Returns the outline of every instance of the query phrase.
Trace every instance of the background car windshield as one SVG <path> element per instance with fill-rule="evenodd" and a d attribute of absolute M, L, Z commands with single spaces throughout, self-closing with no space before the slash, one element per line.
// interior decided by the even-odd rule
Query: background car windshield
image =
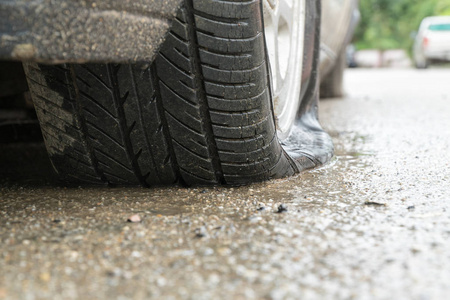
<path fill-rule="evenodd" d="M 446 24 L 434 24 L 429 26 L 429 30 L 434 31 L 450 31 L 450 23 Z"/>

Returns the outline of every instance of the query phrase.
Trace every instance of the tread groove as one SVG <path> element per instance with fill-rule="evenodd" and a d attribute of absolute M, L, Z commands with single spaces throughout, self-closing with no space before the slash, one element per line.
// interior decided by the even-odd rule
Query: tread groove
<path fill-rule="evenodd" d="M 143 136 L 144 136 L 145 144 L 146 145 L 151 157 L 152 165 L 155 166 L 158 164 L 156 163 L 152 147 L 150 145 L 147 134 L 144 133 Z M 136 80 L 135 75 L 132 69 L 131 64 L 128 69 L 130 74 L 130 77 L 132 81 L 132 84 L 135 95 L 138 95 Z M 143 115 L 142 106 L 142 102 L 137 100 L 137 104 L 139 120 L 141 127 L 145 128 L 143 122 L 144 118 Z M 135 157 L 136 161 L 138 160 L 141 155 L 143 151 L 142 147 L 136 154 Z M 150 185 L 151 184 L 147 182 L 147 178 L 149 177 L 150 173 L 149 171 L 147 174 L 143 175 L 143 179 L 146 183 Z M 161 181 L 161 175 L 158 171 L 157 168 L 153 168 L 159 180 Z M 136 124 L 135 120 L 132 127 Z M 130 131 L 130 135 L 132 133 L 131 132 L 132 128 Z M 161 124 L 160 127 L 162 126 Z"/>
<path fill-rule="evenodd" d="M 188 174 L 193 177 L 197 178 L 203 181 L 208 181 L 211 179 L 204 178 L 196 174 L 192 173 L 192 172 L 187 170 L 183 168 L 180 168 L 182 171 Z"/>
<path fill-rule="evenodd" d="M 175 94 L 177 96 L 182 100 L 194 106 L 198 105 L 197 104 L 189 100 L 185 97 L 178 93 L 171 87 L 167 84 L 160 80 L 160 83 L 165 87 L 171 92 Z"/>
<path fill-rule="evenodd" d="M 121 97 L 118 88 L 119 85 L 117 75 L 120 66 L 115 67 L 109 63 L 106 69 L 111 81 L 113 86 L 112 90 L 114 102 L 118 115 L 118 123 L 120 127 L 120 131 L 124 142 L 124 146 L 123 147 L 125 151 L 127 159 L 131 166 L 130 168 L 135 175 L 140 184 L 144 186 L 148 185 L 143 178 L 142 174 L 136 159 L 134 156 L 133 148 L 126 123 L 126 118 L 123 105 L 124 103 L 124 98 L 126 99 L 128 95 L 128 90 L 125 94 L 125 97 Z"/>
<path fill-rule="evenodd" d="M 112 89 L 107 83 L 102 80 L 100 76 L 99 76 L 86 65 L 82 64 L 78 65 L 85 70 L 94 78 L 106 89 L 110 92 L 112 93 Z"/>
<path fill-rule="evenodd" d="M 208 146 L 207 148 L 210 156 L 214 172 L 216 177 L 216 181 L 221 184 L 225 184 L 225 181 L 216 143 L 214 136 L 207 98 L 205 86 L 203 80 L 202 70 L 199 50 L 198 47 L 197 33 L 200 29 L 196 28 L 195 21 L 194 8 L 193 0 L 187 0 L 187 17 L 189 25 L 188 28 L 188 33 L 190 37 L 192 52 L 193 55 L 192 62 L 195 74 L 196 74 L 195 79 L 198 88 L 198 93 L 200 112 L 204 121 L 202 123 L 204 132 Z"/>
<path fill-rule="evenodd" d="M 156 108 L 161 119 L 162 128 L 162 132 L 166 142 L 168 143 L 168 147 L 171 165 L 172 170 L 174 171 L 177 179 L 182 181 L 180 170 L 172 144 L 172 139 L 170 134 L 167 120 L 165 116 L 165 110 L 163 106 L 161 94 L 159 84 L 163 82 L 159 78 L 156 68 L 156 64 L 154 62 L 150 67 L 151 78 L 152 80 L 152 84 L 154 88 L 154 92 L 156 104 Z"/>
<path fill-rule="evenodd" d="M 208 161 L 206 160 L 210 159 L 208 157 L 204 157 L 195 152 L 188 148 L 183 145 L 179 142 L 174 139 L 173 138 L 173 142 L 178 145 L 178 146 L 182 148 L 193 155 L 201 159 L 202 160 Z"/>
<path fill-rule="evenodd" d="M 87 149 L 87 153 L 89 157 L 90 162 L 91 162 L 95 172 L 102 182 L 110 184 L 103 173 L 98 167 L 98 160 L 93 151 L 93 146 L 89 142 L 87 132 L 87 126 L 85 120 L 82 116 L 83 109 L 80 102 L 80 92 L 77 85 L 77 80 L 75 72 L 73 65 L 68 65 L 68 70 L 72 80 L 73 84 L 74 91 L 69 90 L 72 99 L 75 99 L 75 107 L 76 113 L 79 119 L 80 127 L 81 128 L 80 133 L 82 136 L 82 140 L 84 144 Z"/>
<path fill-rule="evenodd" d="M 112 119 L 116 122 L 118 122 L 117 119 L 117 117 L 113 115 L 110 111 L 97 101 L 90 95 L 83 91 L 80 91 L 80 95 L 81 95 L 86 98 L 97 106 L 106 114 Z"/>
<path fill-rule="evenodd" d="M 86 124 L 94 129 L 100 133 L 104 136 L 109 140 L 119 147 L 120 149 L 124 151 L 126 150 L 124 146 L 118 141 L 105 132 L 104 131 L 104 130 L 97 125 L 89 121 L 86 121 Z"/>
<path fill-rule="evenodd" d="M 97 147 L 94 151 L 101 153 L 103 156 L 107 157 L 107 158 L 123 168 L 131 172 L 132 174 L 133 170 L 128 166 L 127 166 L 109 154 L 102 150 L 98 148 Z"/>

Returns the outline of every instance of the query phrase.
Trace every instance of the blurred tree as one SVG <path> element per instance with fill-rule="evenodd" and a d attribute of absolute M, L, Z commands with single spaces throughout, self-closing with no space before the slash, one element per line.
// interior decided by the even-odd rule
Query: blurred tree
<path fill-rule="evenodd" d="M 407 50 L 411 49 L 413 42 L 411 38 L 411 32 L 417 31 L 421 21 L 424 17 L 436 15 L 450 15 L 450 0 L 360 0 L 361 20 L 356 30 L 354 39 L 357 49 L 379 49 L 384 50 L 389 49 L 402 48 Z"/>

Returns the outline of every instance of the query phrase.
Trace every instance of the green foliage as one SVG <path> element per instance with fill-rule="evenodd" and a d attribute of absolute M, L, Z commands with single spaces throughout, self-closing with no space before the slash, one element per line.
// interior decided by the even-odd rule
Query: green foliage
<path fill-rule="evenodd" d="M 358 49 L 379 49 L 384 50 L 389 49 L 402 48 L 407 50 L 411 49 L 413 42 L 411 37 L 411 33 L 418 30 L 420 23 L 424 17 L 438 15 L 450 15 L 450 0 L 360 0 L 361 20 L 356 30 L 355 34 L 354 41 Z"/>

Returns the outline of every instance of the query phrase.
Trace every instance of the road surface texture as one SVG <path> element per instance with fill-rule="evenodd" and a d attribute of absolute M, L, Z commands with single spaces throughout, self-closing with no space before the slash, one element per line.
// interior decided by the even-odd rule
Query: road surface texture
<path fill-rule="evenodd" d="M 336 155 L 331 164 L 293 178 L 235 188 L 125 188 L 65 187 L 56 183 L 42 144 L 1 145 L 0 196 L 0 298 L 9 299 L 281 299 L 446 299 L 450 291 L 450 70 L 436 68 L 428 70 L 348 70 L 346 76 L 347 98 L 322 101 L 320 114 L 323 125 L 334 137 Z M 126 222 L 136 213 L 142 222 Z"/>

